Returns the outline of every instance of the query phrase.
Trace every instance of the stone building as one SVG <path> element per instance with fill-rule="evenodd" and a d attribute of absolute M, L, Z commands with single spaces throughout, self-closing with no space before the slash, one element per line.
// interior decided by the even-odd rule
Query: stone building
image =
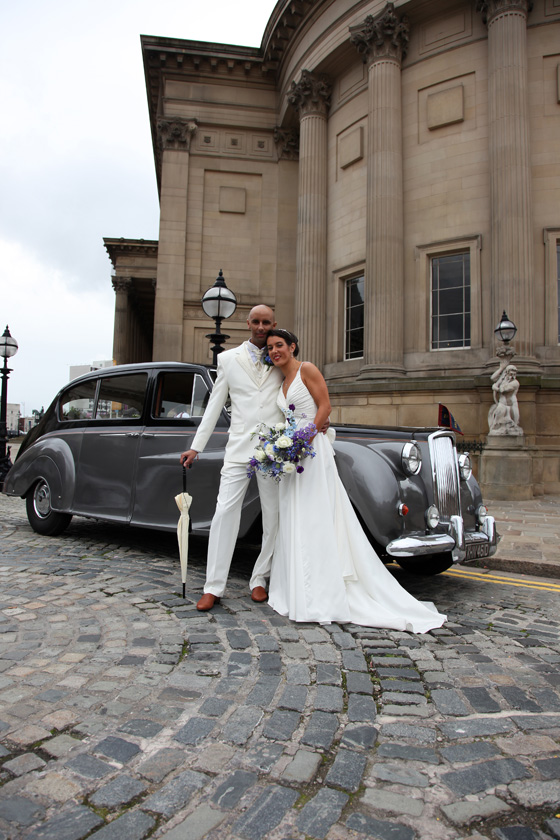
<path fill-rule="evenodd" d="M 494 329 L 504 309 L 519 328 L 515 342 L 521 421 L 534 460 L 534 492 L 560 491 L 560 0 L 278 0 L 258 49 L 151 36 L 141 38 L 161 211 L 159 241 L 105 240 L 116 272 L 115 355 L 117 362 L 172 359 L 210 361 L 208 334 L 213 328 L 200 307 L 200 298 L 221 270 L 239 302 L 235 315 L 223 325 L 231 346 L 246 337 L 245 320 L 252 303 L 265 302 L 275 307 L 279 324 L 293 329 L 301 338 L 302 356 L 319 364 L 329 384 L 336 421 L 413 425 L 436 425 L 438 403 L 446 404 L 470 440 L 484 441 L 492 395 L 489 376 L 496 367 Z"/>

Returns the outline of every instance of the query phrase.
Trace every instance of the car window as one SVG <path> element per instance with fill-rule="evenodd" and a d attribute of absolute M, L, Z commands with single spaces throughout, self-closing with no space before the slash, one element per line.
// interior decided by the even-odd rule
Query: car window
<path fill-rule="evenodd" d="M 114 419 L 126 421 L 140 418 L 142 414 L 146 391 L 147 381 L 147 374 L 127 374 L 129 375 L 101 377 L 95 416 L 95 419 Z"/>
<path fill-rule="evenodd" d="M 158 378 L 153 416 L 161 418 L 173 418 L 182 419 L 202 416 L 209 397 L 208 388 L 202 376 L 191 371 L 162 372 Z"/>
<path fill-rule="evenodd" d="M 91 419 L 93 415 L 94 402 L 97 385 L 97 380 L 93 379 L 76 385 L 71 387 L 61 395 L 59 403 L 59 419 L 65 421 L 71 421 L 85 419 Z"/>
<path fill-rule="evenodd" d="M 193 416 L 202 416 L 208 402 L 210 394 L 208 387 L 203 379 L 200 375 L 196 375 L 193 392 L 192 408 Z"/>

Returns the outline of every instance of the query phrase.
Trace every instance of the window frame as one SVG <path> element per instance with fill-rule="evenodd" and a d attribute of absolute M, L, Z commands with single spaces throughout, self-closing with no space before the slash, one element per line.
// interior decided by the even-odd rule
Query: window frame
<path fill-rule="evenodd" d="M 424 290 L 425 316 L 418 319 L 418 334 L 417 351 L 428 354 L 446 352 L 471 352 L 482 348 L 482 315 L 481 264 L 482 234 L 470 234 L 464 236 L 415 246 L 415 257 L 417 264 L 417 275 L 419 287 Z M 432 259 L 466 252 L 470 252 L 470 346 L 465 346 L 446 348 L 432 348 Z"/>
<path fill-rule="evenodd" d="M 560 227 L 544 228 L 543 235 L 545 250 L 545 344 L 549 346 L 560 346 L 560 341 L 560 266 L 559 262 L 560 258 L 559 252 L 560 244 Z"/>
<path fill-rule="evenodd" d="M 342 362 L 353 362 L 364 358 L 365 354 L 365 270 L 361 270 L 347 275 L 340 278 L 343 285 L 343 328 L 342 351 Z M 364 314 L 362 331 L 363 337 L 361 355 L 347 355 L 347 342 L 349 333 L 347 328 L 348 318 L 348 294 L 349 282 L 362 279 L 364 290 L 363 309 Z"/>
<path fill-rule="evenodd" d="M 430 269 L 430 352 L 440 352 L 443 350 L 462 350 L 471 348 L 471 286 L 470 253 L 470 249 L 465 249 L 457 252 L 435 255 L 431 256 L 429 261 Z M 467 313 L 464 303 L 464 291 L 466 287 L 464 280 L 462 285 L 463 295 L 463 310 L 453 314 L 461 315 L 463 323 L 463 343 L 444 347 L 440 346 L 434 347 L 434 317 L 438 318 L 438 334 L 440 329 L 441 319 L 446 317 L 439 312 L 434 316 L 434 262 L 437 260 L 443 260 L 450 257 L 460 256 L 464 257 L 468 255 L 469 259 L 469 275 L 468 279 L 469 297 L 469 309 Z M 468 314 L 469 325 L 468 336 L 466 335 L 465 322 Z M 438 299 L 441 295 L 441 288 L 438 277 Z M 463 260 L 463 278 L 465 273 Z M 442 340 L 438 338 L 438 345 Z M 462 287 L 456 286 L 457 289 Z"/>

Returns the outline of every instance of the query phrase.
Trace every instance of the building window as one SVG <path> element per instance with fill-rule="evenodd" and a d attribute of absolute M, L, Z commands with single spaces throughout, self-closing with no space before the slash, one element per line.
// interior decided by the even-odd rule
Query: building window
<path fill-rule="evenodd" d="M 560 345 L 560 227 L 543 228 L 543 237 L 545 249 L 545 304 L 544 311 L 545 333 L 545 345 L 551 347 Z"/>
<path fill-rule="evenodd" d="M 360 358 L 364 356 L 364 277 L 361 276 L 345 280 L 345 360 Z"/>
<path fill-rule="evenodd" d="M 470 251 L 440 256 L 431 258 L 431 350 L 471 347 Z"/>

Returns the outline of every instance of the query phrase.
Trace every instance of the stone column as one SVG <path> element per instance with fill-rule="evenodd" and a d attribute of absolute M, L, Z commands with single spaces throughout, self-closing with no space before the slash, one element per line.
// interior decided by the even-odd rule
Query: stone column
<path fill-rule="evenodd" d="M 299 82 L 293 82 L 287 99 L 299 113 L 300 121 L 298 202 L 298 229 L 296 257 L 295 331 L 301 343 L 303 357 L 322 367 L 325 353 L 326 288 L 327 276 L 327 115 L 330 102 L 331 86 L 325 76 L 317 77 L 305 69 Z"/>
<path fill-rule="evenodd" d="M 488 27 L 488 80 L 490 187 L 491 207 L 492 329 L 499 322 L 503 309 L 518 327 L 516 346 L 519 364 L 534 364 L 534 339 L 532 277 L 534 269 L 533 256 L 530 155 L 529 138 L 527 35 L 527 19 L 531 4 L 530 0 L 479 0 L 477 7 Z"/>
<path fill-rule="evenodd" d="M 190 148 L 192 139 L 197 129 L 197 123 L 176 118 L 161 118 L 158 123 L 158 141 L 162 149 L 161 191 L 160 198 L 160 224 L 157 269 L 157 283 L 154 316 L 153 360 L 182 360 L 184 291 L 185 276 L 187 208 Z"/>
<path fill-rule="evenodd" d="M 112 285 L 115 292 L 115 310 L 114 327 L 113 350 L 113 360 L 118 364 L 125 364 L 131 362 L 131 349 L 129 345 L 130 325 L 130 317 L 129 292 L 132 287 L 132 280 L 128 277 L 112 277 Z"/>
<path fill-rule="evenodd" d="M 403 186 L 401 77 L 401 64 L 408 42 L 408 24 L 406 18 L 400 18 L 395 12 L 393 3 L 389 3 L 377 16 L 368 16 L 362 24 L 351 28 L 350 40 L 362 55 L 368 66 L 367 224 L 366 247 L 364 365 L 359 378 L 376 378 L 404 375 L 403 352 L 404 283 Z"/>

